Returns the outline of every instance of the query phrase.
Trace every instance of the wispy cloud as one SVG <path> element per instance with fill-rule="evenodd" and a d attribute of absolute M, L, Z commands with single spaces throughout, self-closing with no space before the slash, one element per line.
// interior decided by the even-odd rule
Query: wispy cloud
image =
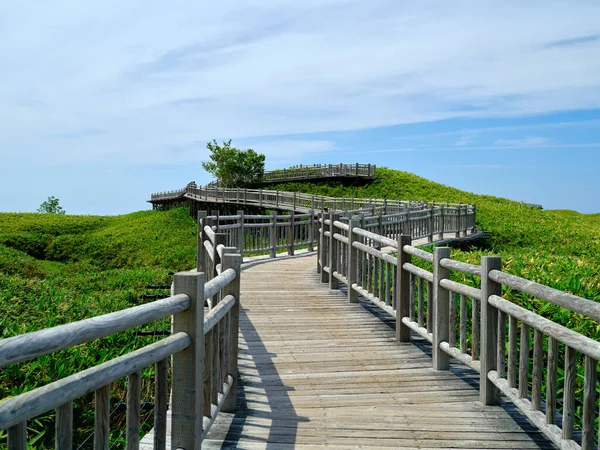
<path fill-rule="evenodd" d="M 551 143 L 552 143 L 552 139 L 547 138 L 543 137 L 525 137 L 517 139 L 499 139 L 494 142 L 494 145 L 509 147 L 535 147 L 546 146 Z"/>
<path fill-rule="evenodd" d="M 461 136 L 458 141 L 453 145 L 458 146 L 464 146 L 469 144 L 473 142 L 473 137 L 471 136 Z"/>
<path fill-rule="evenodd" d="M 600 52 L 600 2 L 560 3 L 511 2 L 499 9 L 491 3 L 458 2 L 450 6 L 430 0 L 420 2 L 325 0 L 267 2 L 251 0 L 243 7 L 231 0 L 214 3 L 177 0 L 175 6 L 132 0 L 125 3 L 112 1 L 74 6 L 69 0 L 57 0 L 52 7 L 32 12 L 32 5 L 17 3 L 0 4 L 0 60 L 12 70 L 0 71 L 0 151 L 43 158 L 48 154 L 46 137 L 68 130 L 102 129 L 107 133 L 89 136 L 84 152 L 80 147 L 58 146 L 50 150 L 54 161 L 70 161 L 74 155 L 91 161 L 116 156 L 144 162 L 171 159 L 174 150 L 212 139 L 241 139 L 325 132 L 340 132 L 455 118 L 517 117 L 560 111 L 600 107 L 600 60 L 594 56 Z M 455 148 L 470 147 L 473 142 L 465 132 L 454 143 Z"/>
<path fill-rule="evenodd" d="M 592 43 L 600 40 L 600 34 L 592 34 L 594 35 L 580 36 L 578 37 L 559 40 L 547 43 L 545 46 L 547 48 L 561 47 L 572 46 L 581 44 Z"/>
<path fill-rule="evenodd" d="M 523 166 L 515 165 L 493 164 L 463 164 L 461 165 L 446 165 L 440 167 L 447 168 L 473 169 L 511 169 L 520 168 Z"/>

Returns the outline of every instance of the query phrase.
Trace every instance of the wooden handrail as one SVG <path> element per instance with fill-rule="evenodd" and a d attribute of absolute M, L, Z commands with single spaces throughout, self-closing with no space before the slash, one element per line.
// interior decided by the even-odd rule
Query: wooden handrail
<path fill-rule="evenodd" d="M 49 384 L 0 402 L 0 429 L 8 429 L 9 448 L 27 449 L 27 420 L 56 408 L 56 448 L 70 448 L 73 434 L 73 401 L 91 391 L 95 391 L 96 403 L 94 448 L 108 448 L 108 426 L 110 410 L 110 383 L 128 376 L 127 448 L 138 448 L 140 437 L 140 383 L 142 370 L 152 364 L 156 364 L 155 421 L 155 441 L 161 449 L 166 441 L 166 408 L 169 388 L 168 381 L 168 360 L 172 355 L 172 442 L 174 448 L 197 448 L 220 410 L 231 412 L 235 409 L 235 387 L 237 383 L 237 364 L 240 273 L 241 256 L 233 249 L 223 247 L 218 233 L 214 233 L 214 244 L 222 269 L 218 275 L 207 277 L 201 272 L 180 272 L 174 275 L 173 291 L 175 295 L 169 298 L 76 322 L 0 340 L 0 366 L 5 366 L 78 345 L 160 319 L 172 317 L 172 335 L 157 342 Z M 204 301 L 210 297 L 215 305 L 204 318 Z M 207 377 L 206 367 L 211 372 Z M 190 391 L 198 393 L 190 396 Z"/>

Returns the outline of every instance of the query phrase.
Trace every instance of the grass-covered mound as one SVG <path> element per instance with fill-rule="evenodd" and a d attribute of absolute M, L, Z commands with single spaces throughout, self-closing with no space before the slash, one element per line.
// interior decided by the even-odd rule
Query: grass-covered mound
<path fill-rule="evenodd" d="M 147 284 L 170 284 L 172 277 L 168 272 L 194 268 L 196 249 L 195 225 L 186 209 L 175 209 L 167 212 L 144 211 L 121 216 L 107 217 L 30 214 L 0 214 L 0 337 L 7 337 L 115 311 L 142 303 L 140 294 L 157 292 L 144 289 Z M 135 336 L 132 330 L 107 338 L 3 369 L 0 373 L 0 398 L 15 395 L 53 381 L 153 342 L 161 337 Z M 92 432 L 93 394 L 75 403 L 76 442 L 82 442 Z M 31 438 L 40 438 L 32 447 L 41 448 L 52 446 L 53 413 L 29 424 Z M 113 406 L 125 398 L 123 382 L 113 386 Z M 144 382 L 144 399 L 152 399 L 150 383 Z M 169 328 L 168 321 L 163 323 L 147 325 L 146 329 Z M 123 420 L 122 414 L 110 418 L 119 421 Z M 150 370 L 145 372 L 146 379 L 151 376 Z M 0 438 L 0 448 L 6 443 Z"/>

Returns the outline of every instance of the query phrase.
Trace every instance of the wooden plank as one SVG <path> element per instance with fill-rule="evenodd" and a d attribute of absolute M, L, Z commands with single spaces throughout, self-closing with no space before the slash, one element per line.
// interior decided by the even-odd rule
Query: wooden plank
<path fill-rule="evenodd" d="M 56 408 L 55 440 L 55 447 L 59 450 L 72 450 L 73 432 L 73 405 L 72 401 L 70 401 Z"/>
<path fill-rule="evenodd" d="M 95 395 L 94 444 L 94 450 L 109 450 L 110 426 L 109 422 L 110 414 L 110 383 L 96 390 Z"/>
<path fill-rule="evenodd" d="M 141 398 L 141 371 L 136 371 L 128 376 L 127 393 L 127 405 L 126 428 L 126 450 L 138 450 L 140 441 L 140 422 L 141 418 L 140 414 Z"/>

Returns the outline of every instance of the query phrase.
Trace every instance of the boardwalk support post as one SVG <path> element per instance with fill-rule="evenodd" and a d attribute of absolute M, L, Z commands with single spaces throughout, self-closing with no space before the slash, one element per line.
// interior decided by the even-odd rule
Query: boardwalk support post
<path fill-rule="evenodd" d="M 319 236 L 319 254 L 321 261 L 321 283 L 328 283 L 329 279 L 328 274 L 323 268 L 327 266 L 328 251 L 327 248 L 328 240 L 325 235 L 326 227 L 325 221 L 328 216 L 328 210 L 324 207 L 321 214 L 321 230 Z"/>
<path fill-rule="evenodd" d="M 440 261 L 445 258 L 450 258 L 450 248 L 446 247 L 438 247 L 434 249 L 433 272 L 433 293 L 434 313 L 433 336 L 432 348 L 433 356 L 433 368 L 439 370 L 449 370 L 449 355 L 444 352 L 440 347 L 440 342 L 448 342 L 449 338 L 449 309 L 450 295 L 449 291 L 440 285 L 440 280 L 449 278 L 449 269 L 445 268 L 440 265 Z"/>
<path fill-rule="evenodd" d="M 330 223 L 329 232 L 330 232 L 329 241 L 328 251 L 329 275 L 329 289 L 337 289 L 339 285 L 337 278 L 334 275 L 334 273 L 337 269 L 338 263 L 337 246 L 337 242 L 334 238 L 335 228 L 334 223 L 338 218 L 338 214 L 334 213 L 329 214 Z"/>
<path fill-rule="evenodd" d="M 204 294 L 205 274 L 196 272 L 181 272 L 174 275 L 174 294 L 187 294 L 191 300 L 190 308 L 180 313 L 174 315 L 172 328 L 173 334 L 184 332 L 190 336 L 191 342 L 189 347 L 173 355 L 172 412 L 172 447 L 189 449 L 200 448 L 202 439 L 203 415 L 203 383 L 204 361 L 204 309 L 203 304 Z"/>
<path fill-rule="evenodd" d="M 277 211 L 271 211 L 270 216 L 271 214 L 271 225 L 269 228 L 269 236 L 270 258 L 276 258 L 277 242 Z"/>
<path fill-rule="evenodd" d="M 312 208 L 309 212 L 310 216 L 309 217 L 308 240 L 308 252 L 312 252 L 314 251 L 314 247 L 315 225 L 315 213 L 313 209 Z"/>
<path fill-rule="evenodd" d="M 239 328 L 240 294 L 240 279 L 241 263 L 242 259 L 241 255 L 234 253 L 225 253 L 223 256 L 223 271 L 233 267 L 237 274 L 236 278 L 225 287 L 223 293 L 223 297 L 230 295 L 234 296 L 236 300 L 229 314 L 229 320 L 227 321 L 229 326 L 229 333 L 225 332 L 224 338 L 227 357 L 225 373 L 223 378 L 226 380 L 227 374 L 232 376 L 233 382 L 228 395 L 221 409 L 223 412 L 232 413 L 236 412 L 237 398 L 238 372 L 238 350 Z"/>
<path fill-rule="evenodd" d="M 238 233 L 238 241 L 236 245 L 241 257 L 243 258 L 245 243 L 244 219 L 244 210 L 238 210 L 237 215 L 239 216 L 238 223 L 239 228 Z"/>
<path fill-rule="evenodd" d="M 439 230 L 439 235 L 438 239 L 441 240 L 444 238 L 445 226 L 445 213 L 444 206 L 443 203 L 440 207 L 440 211 Z"/>
<path fill-rule="evenodd" d="M 408 342 L 410 339 L 410 329 L 402 323 L 402 317 L 409 317 L 410 306 L 410 302 L 414 300 L 410 298 L 410 273 L 404 269 L 404 263 L 411 263 L 411 256 L 403 250 L 404 246 L 411 245 L 412 239 L 410 235 L 399 235 L 398 240 L 397 269 L 397 298 L 395 299 L 396 317 L 396 339 L 400 342 Z"/>
<path fill-rule="evenodd" d="M 196 266 L 197 272 L 203 272 L 204 270 L 203 265 L 204 261 L 202 257 L 203 253 L 203 247 L 204 233 L 203 229 L 205 225 L 206 220 L 205 219 L 209 213 L 206 211 L 198 211 L 197 220 L 197 245 Z"/>
<path fill-rule="evenodd" d="M 360 224 L 357 216 L 353 216 L 349 218 L 348 225 L 349 225 L 348 234 L 347 268 L 347 279 L 348 301 L 351 303 L 358 303 L 358 293 L 353 288 L 353 284 L 357 283 L 358 254 L 358 250 L 352 245 L 357 239 L 357 234 L 352 230 Z"/>
<path fill-rule="evenodd" d="M 295 244 L 294 240 L 295 234 L 295 216 L 294 211 L 290 211 L 289 217 L 290 215 L 289 223 L 287 231 L 287 247 L 288 255 L 294 256 Z"/>
<path fill-rule="evenodd" d="M 492 370 L 497 370 L 497 362 L 498 310 L 489 304 L 488 300 L 491 295 L 501 296 L 501 284 L 493 281 L 489 278 L 489 271 L 502 269 L 501 257 L 483 257 L 481 265 L 481 359 L 480 382 L 480 400 L 485 405 L 495 405 L 499 404 L 500 398 L 500 392 L 496 387 L 488 378 L 488 372 Z"/>

